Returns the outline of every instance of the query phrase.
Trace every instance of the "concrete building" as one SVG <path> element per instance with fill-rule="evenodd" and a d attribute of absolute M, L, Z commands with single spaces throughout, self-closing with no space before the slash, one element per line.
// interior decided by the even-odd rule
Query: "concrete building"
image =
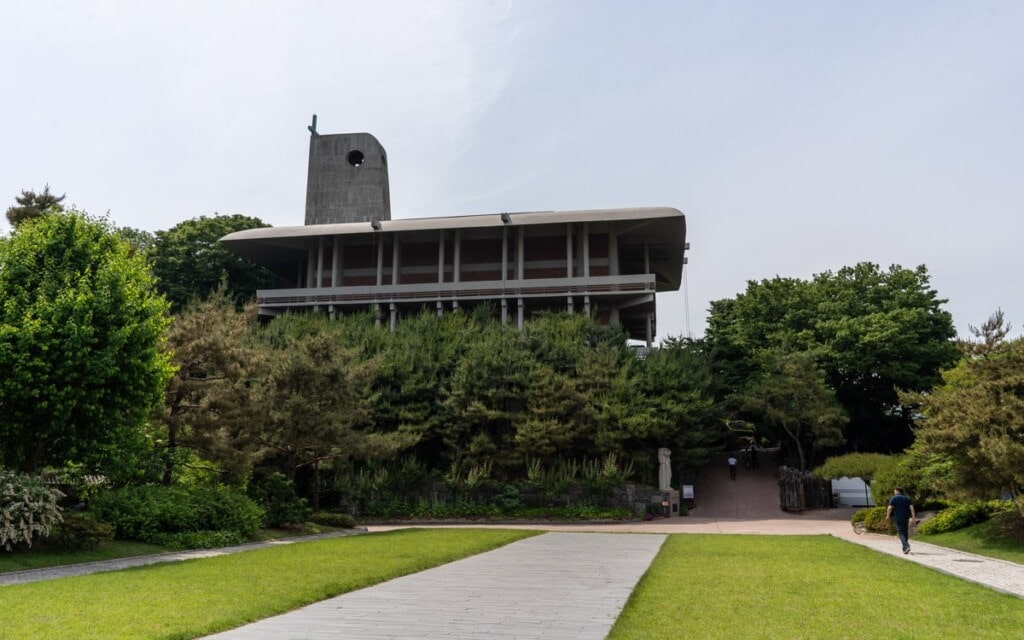
<path fill-rule="evenodd" d="M 258 291 L 259 313 L 269 316 L 300 308 L 334 315 L 373 308 L 380 322 L 394 326 L 403 315 L 427 308 L 438 313 L 486 304 L 504 321 L 522 325 L 535 312 L 561 310 L 592 315 L 601 323 L 620 323 L 632 338 L 651 343 L 656 335 L 656 293 L 679 290 L 686 247 L 684 214 L 673 208 L 647 208 L 509 213 L 399 220 L 390 220 L 386 156 L 378 141 L 368 134 L 317 135 L 313 122 L 305 226 L 253 229 L 232 233 L 220 240 L 232 251 L 270 269 L 281 278 L 282 288 Z"/>

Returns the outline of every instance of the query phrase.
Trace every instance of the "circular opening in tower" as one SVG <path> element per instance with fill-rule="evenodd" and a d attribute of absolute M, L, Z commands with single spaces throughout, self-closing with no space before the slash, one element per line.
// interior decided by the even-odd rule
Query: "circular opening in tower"
<path fill-rule="evenodd" d="M 358 150 L 354 150 L 349 152 L 347 156 L 347 160 L 351 166 L 358 167 L 363 163 L 365 159 L 364 154 Z"/>

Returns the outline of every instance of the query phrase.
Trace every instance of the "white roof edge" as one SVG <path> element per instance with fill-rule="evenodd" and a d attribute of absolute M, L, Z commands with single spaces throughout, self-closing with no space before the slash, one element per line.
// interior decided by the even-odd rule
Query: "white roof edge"
<path fill-rule="evenodd" d="M 380 220 L 380 232 L 389 232 L 465 228 L 477 228 L 531 225 L 597 221 L 637 220 L 657 218 L 686 218 L 680 210 L 669 207 L 639 207 L 633 208 L 555 211 L 517 212 L 388 220 Z M 268 238 L 299 237 L 368 233 L 374 231 L 370 222 L 344 223 L 258 228 L 234 232 L 223 237 L 221 241 L 249 240 Z M 505 224 L 501 218 L 507 214 L 511 221 Z"/>

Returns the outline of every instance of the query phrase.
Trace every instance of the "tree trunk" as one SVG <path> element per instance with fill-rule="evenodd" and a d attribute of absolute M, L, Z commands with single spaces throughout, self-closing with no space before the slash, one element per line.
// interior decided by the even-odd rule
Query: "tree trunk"
<path fill-rule="evenodd" d="M 800 431 L 799 426 L 794 433 L 794 431 L 784 424 L 782 426 L 787 435 L 792 439 L 796 446 L 799 458 L 799 471 L 806 471 L 806 467 L 805 456 L 801 441 L 800 440 Z"/>
<path fill-rule="evenodd" d="M 170 486 L 173 478 L 174 456 L 176 449 L 176 441 L 177 427 L 172 424 L 168 426 L 168 435 L 166 447 L 164 455 L 164 467 L 161 481 L 164 486 Z"/>
<path fill-rule="evenodd" d="M 312 507 L 314 511 L 319 511 L 320 478 L 319 469 L 319 460 L 314 460 L 313 466 L 314 468 L 313 489 L 312 496 Z"/>

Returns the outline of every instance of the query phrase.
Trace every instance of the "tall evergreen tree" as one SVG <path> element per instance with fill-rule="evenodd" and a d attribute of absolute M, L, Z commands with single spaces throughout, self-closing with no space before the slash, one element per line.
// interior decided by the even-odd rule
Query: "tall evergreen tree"
<path fill-rule="evenodd" d="M 226 482 L 243 483 L 257 456 L 248 428 L 258 418 L 254 384 L 250 381 L 265 367 L 264 352 L 252 344 L 257 323 L 253 307 L 240 312 L 222 288 L 207 299 L 193 301 L 173 317 L 168 335 L 168 346 L 176 372 L 167 386 L 164 404 L 151 421 L 161 431 L 155 436 L 164 460 L 163 483 L 170 484 L 179 465 L 199 464 L 212 469 Z"/>
<path fill-rule="evenodd" d="M 1024 501 L 1021 497 L 1021 489 L 1024 485 L 1024 338 L 1005 340 L 1009 327 L 1003 324 L 1002 314 L 997 312 L 981 329 L 973 329 L 977 340 L 968 342 L 966 356 L 957 366 L 943 374 L 943 384 L 930 393 L 905 395 L 903 401 L 916 404 L 919 412 L 916 431 L 917 437 L 912 453 L 929 467 L 926 471 L 940 490 L 954 498 L 974 497 L 990 498 L 1003 493 L 1016 496 L 1018 509 L 1024 514 Z"/>
<path fill-rule="evenodd" d="M 6 214 L 8 220 L 12 227 L 17 227 L 27 221 L 38 219 L 49 211 L 63 211 L 62 203 L 67 194 L 56 196 L 50 193 L 48 183 L 42 192 L 38 194 L 30 190 L 24 190 L 15 199 L 18 204 L 7 209 Z"/>

